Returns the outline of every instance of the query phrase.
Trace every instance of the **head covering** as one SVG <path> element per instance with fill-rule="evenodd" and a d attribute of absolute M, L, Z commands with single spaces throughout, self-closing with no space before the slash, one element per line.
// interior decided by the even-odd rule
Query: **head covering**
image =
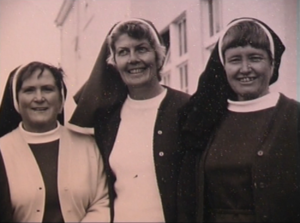
<path fill-rule="evenodd" d="M 8 78 L 6 84 L 3 95 L 2 100 L 0 107 L 0 137 L 1 137 L 15 129 L 19 124 L 22 120 L 22 118 L 20 114 L 19 113 L 19 109 L 17 99 L 16 85 L 17 79 L 23 68 L 25 68 L 28 64 L 24 65 L 22 65 L 16 68 L 10 73 Z M 67 90 L 64 82 L 62 82 L 62 91 L 63 103 L 64 103 L 67 92 Z M 58 115 L 57 119 L 63 126 L 64 122 L 64 109 L 61 110 L 63 111 L 59 114 Z"/>
<path fill-rule="evenodd" d="M 104 116 L 108 114 L 121 105 L 126 99 L 128 92 L 127 86 L 124 83 L 119 73 L 113 65 L 107 63 L 107 59 L 110 54 L 111 49 L 109 48 L 107 38 L 118 26 L 131 21 L 138 21 L 148 26 L 151 32 L 155 32 L 155 39 L 161 41 L 159 34 L 153 24 L 148 20 L 137 18 L 132 18 L 130 19 L 126 19 L 115 24 L 108 33 L 106 37 L 91 73 L 88 79 L 75 95 L 74 100 L 77 105 L 69 122 L 70 124 L 85 128 L 90 128 L 94 127 L 94 119 L 96 113 L 100 113 Z"/>
<path fill-rule="evenodd" d="M 228 30 L 232 27 L 236 25 L 241 22 L 246 21 L 250 21 L 249 19 L 245 18 L 246 19 L 238 19 L 231 22 L 223 31 L 219 38 L 218 50 L 220 58 L 221 63 L 224 65 L 224 60 L 222 52 L 222 45 L 224 37 Z M 258 26 L 262 28 L 267 36 L 270 43 L 270 49 L 272 57 L 273 59 L 274 57 L 274 43 L 273 38 L 271 35 L 270 31 L 263 25 L 261 23 L 254 20 L 250 20 L 252 21 L 255 22 Z"/>
<path fill-rule="evenodd" d="M 211 54 L 205 69 L 199 78 L 197 90 L 192 96 L 189 101 L 183 109 L 181 126 L 184 133 L 183 134 L 188 136 L 190 143 L 197 143 L 206 144 L 209 139 L 212 132 L 218 125 L 227 111 L 228 99 L 235 95 L 228 82 L 226 77 L 226 73 L 223 66 L 222 55 L 219 49 L 221 48 L 220 43 L 222 40 L 225 33 L 228 29 L 227 27 L 216 44 Z M 271 51 L 274 55 L 274 68 L 273 75 L 270 81 L 270 84 L 274 83 L 278 78 L 280 62 L 281 62 L 281 57 L 285 49 L 285 47 L 280 39 L 272 29 L 264 23 L 254 18 L 241 18 L 233 20 L 229 23 L 229 27 L 242 21 L 252 21 L 264 27 L 268 32 L 267 36 L 272 38 L 269 43 L 274 46 L 273 53 L 271 45 Z"/>

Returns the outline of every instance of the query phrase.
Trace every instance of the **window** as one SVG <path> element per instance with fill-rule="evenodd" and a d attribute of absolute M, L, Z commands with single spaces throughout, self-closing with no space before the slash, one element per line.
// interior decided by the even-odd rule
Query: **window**
<path fill-rule="evenodd" d="M 179 45 L 179 54 L 180 56 L 186 53 L 187 53 L 187 33 L 186 22 L 186 18 L 181 19 L 177 24 L 178 26 Z"/>
<path fill-rule="evenodd" d="M 179 67 L 180 83 L 180 87 L 182 91 L 188 93 L 188 64 L 186 63 L 184 64 L 179 66 L 178 69 Z"/>
<path fill-rule="evenodd" d="M 188 26 L 188 21 L 186 15 L 186 11 L 182 11 L 182 12 L 178 14 L 176 18 L 161 31 L 160 34 L 167 48 L 167 52 L 163 68 L 161 72 L 162 79 L 161 82 L 165 85 L 184 92 L 188 92 L 188 76 L 188 64 L 189 58 L 188 45 L 189 43 L 187 42 L 188 36 L 187 30 Z"/>
<path fill-rule="evenodd" d="M 206 30 L 207 30 L 207 32 L 203 32 L 202 34 L 204 42 L 203 43 L 204 48 L 203 49 L 203 63 L 207 63 L 208 60 L 215 45 L 218 40 L 223 23 L 222 22 L 223 15 L 222 14 L 222 0 L 201 0 L 201 7 L 204 9 L 201 18 L 202 20 L 201 29 Z"/>
<path fill-rule="evenodd" d="M 208 8 L 209 26 L 209 30 L 210 36 L 212 36 L 216 34 L 221 30 L 220 19 L 220 0 L 207 0 L 208 2 Z"/>

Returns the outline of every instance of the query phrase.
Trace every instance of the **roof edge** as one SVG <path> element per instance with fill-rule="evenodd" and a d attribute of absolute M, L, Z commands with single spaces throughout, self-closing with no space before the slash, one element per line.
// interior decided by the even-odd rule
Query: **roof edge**
<path fill-rule="evenodd" d="M 70 11 L 73 6 L 73 5 L 76 0 L 64 0 L 59 12 L 54 22 L 55 22 L 56 26 L 62 26 Z"/>

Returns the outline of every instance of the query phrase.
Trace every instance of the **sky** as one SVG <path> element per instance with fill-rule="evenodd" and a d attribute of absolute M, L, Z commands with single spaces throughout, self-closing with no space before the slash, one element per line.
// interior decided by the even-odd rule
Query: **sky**
<path fill-rule="evenodd" d="M 11 71 L 18 66 L 36 60 L 43 61 L 54 65 L 58 65 L 60 60 L 60 31 L 54 22 L 61 6 L 64 0 L 0 0 L 0 98 L 2 99 L 3 92 L 6 82 L 8 76 Z"/>

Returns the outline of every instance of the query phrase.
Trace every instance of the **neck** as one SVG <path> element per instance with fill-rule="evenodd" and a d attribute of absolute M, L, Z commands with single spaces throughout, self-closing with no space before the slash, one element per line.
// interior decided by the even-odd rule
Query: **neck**
<path fill-rule="evenodd" d="M 36 133 L 42 133 L 50 131 L 56 128 L 57 128 L 58 124 L 58 121 L 56 120 L 51 124 L 46 124 L 48 125 L 42 124 L 35 124 L 34 126 L 27 123 L 23 121 L 22 122 L 22 126 L 24 130 L 29 132 Z"/>
<path fill-rule="evenodd" d="M 131 86 L 127 89 L 129 89 L 129 95 L 132 99 L 137 100 L 144 100 L 149 99 L 155 97 L 164 91 L 164 87 L 160 85 L 158 81 L 155 83 L 150 85 L 136 86 Z"/>

